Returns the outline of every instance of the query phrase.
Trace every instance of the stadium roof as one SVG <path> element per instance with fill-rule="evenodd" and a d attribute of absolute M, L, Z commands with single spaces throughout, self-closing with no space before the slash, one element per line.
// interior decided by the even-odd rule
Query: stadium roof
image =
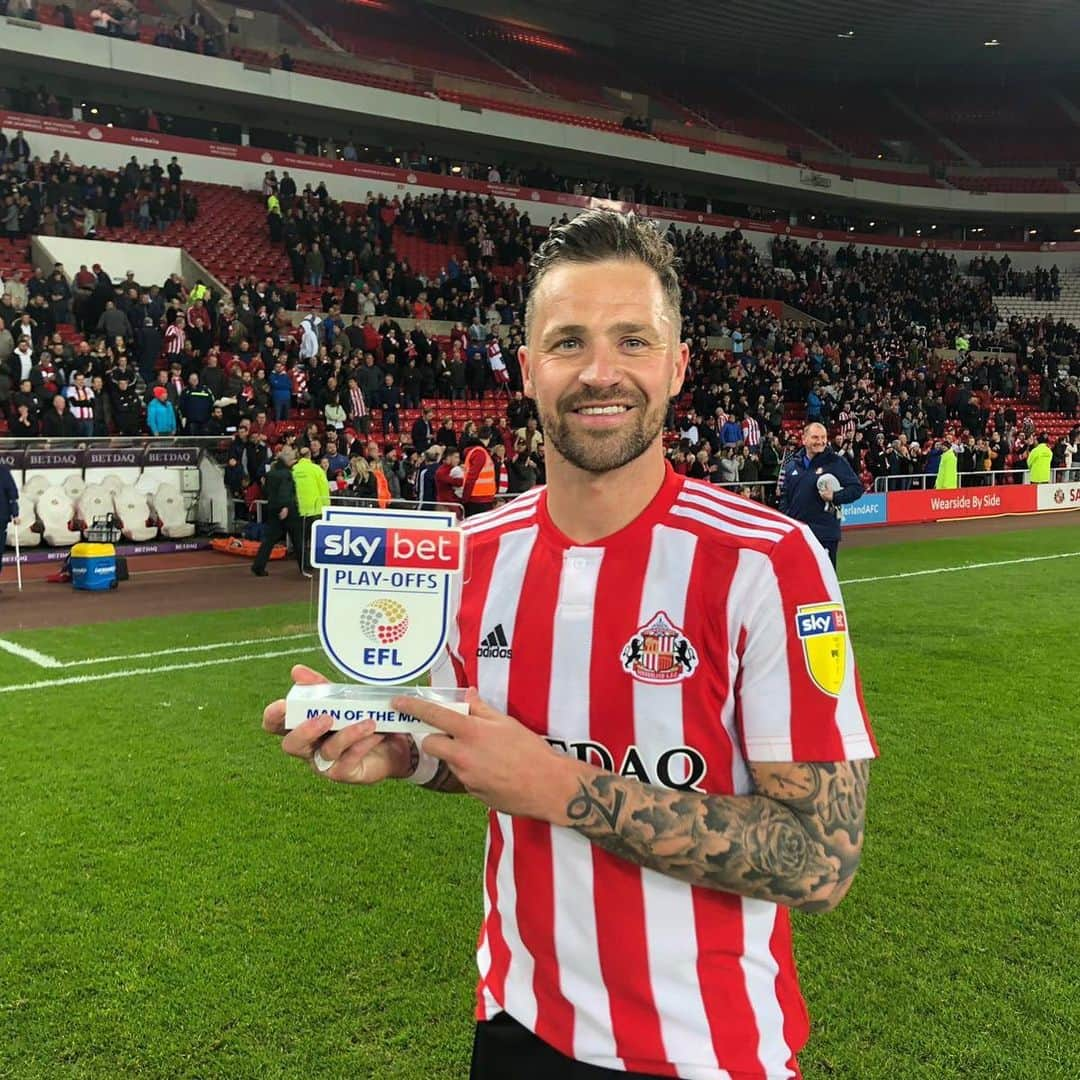
<path fill-rule="evenodd" d="M 545 0 L 544 5 L 530 4 L 528 15 L 510 12 L 517 5 L 496 0 L 435 0 L 496 19 L 508 17 L 570 37 L 576 21 L 582 41 L 606 40 L 631 55 L 666 56 L 679 65 L 729 76 L 741 70 L 747 73 L 776 72 L 791 78 L 856 77 L 887 81 L 909 81 L 917 76 L 977 81 L 992 77 L 1039 77 L 1074 65 L 1080 30 L 1080 6 L 1073 0 L 816 0 L 579 0 Z"/>

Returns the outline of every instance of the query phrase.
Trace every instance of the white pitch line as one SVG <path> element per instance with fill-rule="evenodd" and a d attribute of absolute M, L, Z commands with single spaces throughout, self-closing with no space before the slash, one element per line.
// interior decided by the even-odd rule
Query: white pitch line
<path fill-rule="evenodd" d="M 59 668 L 64 666 L 62 662 L 56 659 L 31 648 L 17 644 L 8 640 L 0 638 L 0 649 L 12 655 L 43 668 Z"/>
<path fill-rule="evenodd" d="M 111 662 L 120 662 L 130 660 L 151 658 L 158 656 L 207 651 L 217 649 L 311 638 L 316 636 L 314 631 L 253 639 L 244 639 L 225 642 L 218 642 L 136 653 L 92 658 L 62 662 L 59 666 L 69 668 Z"/>
<path fill-rule="evenodd" d="M 855 584 L 901 579 L 986 568 L 1039 562 L 1080 556 L 1080 551 L 1042 556 L 1021 558 L 930 569 L 853 579 L 841 580 L 840 584 L 844 586 Z"/>
<path fill-rule="evenodd" d="M 315 651 L 319 648 L 315 645 L 305 648 L 296 648 L 266 652 L 258 655 L 244 657 L 241 661 L 233 657 L 227 657 L 183 663 L 95 674 L 78 675 L 7 686 L 0 686 L 0 693 L 10 693 L 101 681 L 140 676 L 151 676 L 176 671 L 228 664 L 247 663 L 253 660 L 262 660 L 293 655 L 301 655 Z"/>
<path fill-rule="evenodd" d="M 86 674 L 0 687 L 0 694 L 131 677 L 195 669 L 239 662 L 233 657 L 219 658 L 97 674 Z M 165 651 L 87 661 L 79 661 L 68 664 L 0 638 L 0 648 L 45 667 L 59 668 L 103 661 L 107 659 L 119 660 L 151 657 L 157 655 L 214 648 L 304 637 L 309 635 L 299 634 L 272 639 L 258 639 L 180 648 Z M 1032 563 L 1080 556 L 1080 551 L 1058 554 L 955 566 L 845 580 L 840 584 L 847 585 L 908 578 L 1002 566 Z M 268 659 L 317 651 L 314 645 L 309 648 L 297 648 L 269 651 L 256 656 L 246 656 L 244 661 Z"/>

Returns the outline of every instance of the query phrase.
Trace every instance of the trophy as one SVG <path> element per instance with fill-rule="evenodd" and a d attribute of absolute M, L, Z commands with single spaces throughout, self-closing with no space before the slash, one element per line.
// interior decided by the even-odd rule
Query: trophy
<path fill-rule="evenodd" d="M 371 718 L 377 733 L 412 735 L 418 744 L 437 729 L 391 707 L 391 699 L 402 694 L 429 699 L 466 714 L 466 690 L 414 685 L 435 664 L 444 648 L 463 565 L 464 538 L 451 513 L 327 507 L 312 528 L 312 566 L 318 570 L 317 618 L 320 641 L 332 665 L 355 682 L 293 686 L 286 698 L 285 728 L 292 729 L 307 719 L 326 713 L 333 719 L 333 731 Z"/>

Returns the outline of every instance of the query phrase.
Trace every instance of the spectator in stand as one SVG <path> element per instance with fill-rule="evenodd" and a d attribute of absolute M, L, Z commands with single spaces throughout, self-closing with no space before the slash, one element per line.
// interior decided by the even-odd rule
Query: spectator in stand
<path fill-rule="evenodd" d="M 399 408 L 401 401 L 401 391 L 395 384 L 394 376 L 388 372 L 384 377 L 384 384 L 378 393 L 376 405 L 382 412 L 382 431 L 384 436 L 388 435 L 391 429 L 397 434 L 400 430 Z"/>
<path fill-rule="evenodd" d="M 779 507 L 781 511 L 806 524 L 827 552 L 834 567 L 836 566 L 841 533 L 841 526 L 839 506 L 852 503 L 861 498 L 863 491 L 860 481 L 846 461 L 829 448 L 827 430 L 819 423 L 808 423 L 803 431 L 803 452 L 790 458 L 784 466 L 783 483 Z"/>
<path fill-rule="evenodd" d="M 76 433 L 81 436 L 90 437 L 94 435 L 94 407 L 95 393 L 87 383 L 86 376 L 81 372 L 76 372 L 72 384 L 65 389 L 64 396 L 67 400 L 68 408 L 76 427 Z"/>
<path fill-rule="evenodd" d="M 432 444 L 422 454 L 422 459 L 415 482 L 416 497 L 418 502 L 418 510 L 435 510 L 437 499 L 436 475 L 440 465 L 443 451 L 440 446 Z"/>
<path fill-rule="evenodd" d="M 282 421 L 288 418 L 292 397 L 292 380 L 286 369 L 285 360 L 278 360 L 269 379 L 274 421 Z"/>
<path fill-rule="evenodd" d="M 188 383 L 180 397 L 179 410 L 184 422 L 185 434 L 195 436 L 203 435 L 214 406 L 214 394 L 207 388 L 202 386 L 197 372 L 191 372 L 188 378 Z"/>
<path fill-rule="evenodd" d="M 186 335 L 186 318 L 178 313 L 174 321 L 166 327 L 164 338 L 165 350 L 166 355 L 170 362 L 175 358 L 185 355 Z"/>
<path fill-rule="evenodd" d="M 720 440 L 721 446 L 725 449 L 738 447 L 741 443 L 743 438 L 743 430 L 741 425 L 733 415 L 726 417 L 720 431 Z"/>
<path fill-rule="evenodd" d="M 508 493 L 513 494 L 519 494 L 529 490 L 536 485 L 538 474 L 537 463 L 533 455 L 529 450 L 527 441 L 519 435 L 514 438 L 513 454 L 508 467 Z"/>
<path fill-rule="evenodd" d="M 113 378 L 110 389 L 110 396 L 113 418 L 119 434 L 126 436 L 135 436 L 141 432 L 143 424 L 143 415 L 140 395 L 130 381 L 128 375 L 121 373 Z"/>
<path fill-rule="evenodd" d="M 93 33 L 102 36 L 114 36 L 119 26 L 118 22 L 109 12 L 104 4 L 100 4 L 91 10 L 90 19 Z"/>
<path fill-rule="evenodd" d="M 250 570 L 256 576 L 268 576 L 266 566 L 274 546 L 279 541 L 286 538 L 291 544 L 302 576 L 309 577 L 303 566 L 304 539 L 297 498 L 297 493 L 292 471 L 298 459 L 297 451 L 286 445 L 279 452 L 264 481 L 264 494 L 266 501 L 262 543 Z"/>
<path fill-rule="evenodd" d="M 301 335 L 299 350 L 299 357 L 302 362 L 311 363 L 319 352 L 319 319 L 315 314 L 310 314 L 302 320 L 300 325 Z"/>
<path fill-rule="evenodd" d="M 38 418 L 31 412 L 31 408 L 26 402 L 20 402 L 16 405 L 14 417 L 9 421 L 10 435 L 16 439 L 37 437 L 40 433 L 40 424 Z"/>
<path fill-rule="evenodd" d="M 433 411 L 430 406 L 425 406 L 422 411 L 422 415 L 414 421 L 411 431 L 411 442 L 416 451 L 422 454 L 435 442 L 435 429 L 432 421 Z"/>
<path fill-rule="evenodd" d="M 314 288 L 321 288 L 323 278 L 325 271 L 325 258 L 318 241 L 313 241 L 305 257 L 304 264 L 306 278 L 308 285 Z"/>
<path fill-rule="evenodd" d="M 446 447 L 435 476 L 436 500 L 441 506 L 462 506 L 462 493 L 464 481 L 464 471 L 461 466 L 460 453 L 456 447 Z"/>
<path fill-rule="evenodd" d="M 152 396 L 147 407 L 147 423 L 151 434 L 155 436 L 171 436 L 176 434 L 177 427 L 176 420 L 176 412 L 173 405 L 169 400 L 169 392 L 167 387 L 163 385 L 155 385 L 152 390 Z"/>
<path fill-rule="evenodd" d="M 67 409 L 65 397 L 57 393 L 52 400 L 52 407 L 44 413 L 41 423 L 41 433 L 44 438 L 70 438 L 78 436 L 80 433 L 75 421 Z"/>

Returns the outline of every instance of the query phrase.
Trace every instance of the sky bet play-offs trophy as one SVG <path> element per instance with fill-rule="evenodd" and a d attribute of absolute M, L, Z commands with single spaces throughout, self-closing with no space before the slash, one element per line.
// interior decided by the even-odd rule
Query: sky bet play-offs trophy
<path fill-rule="evenodd" d="M 327 507 L 312 529 L 312 565 L 319 570 L 317 614 L 321 644 L 332 664 L 356 683 L 295 685 L 286 696 L 286 729 L 324 712 L 332 716 L 334 730 L 372 718 L 379 734 L 410 734 L 418 744 L 435 729 L 407 714 L 392 710 L 390 700 L 403 692 L 433 700 L 461 712 L 468 712 L 465 689 L 411 685 L 437 662 L 444 647 L 463 560 L 463 535 L 451 513 Z"/>

